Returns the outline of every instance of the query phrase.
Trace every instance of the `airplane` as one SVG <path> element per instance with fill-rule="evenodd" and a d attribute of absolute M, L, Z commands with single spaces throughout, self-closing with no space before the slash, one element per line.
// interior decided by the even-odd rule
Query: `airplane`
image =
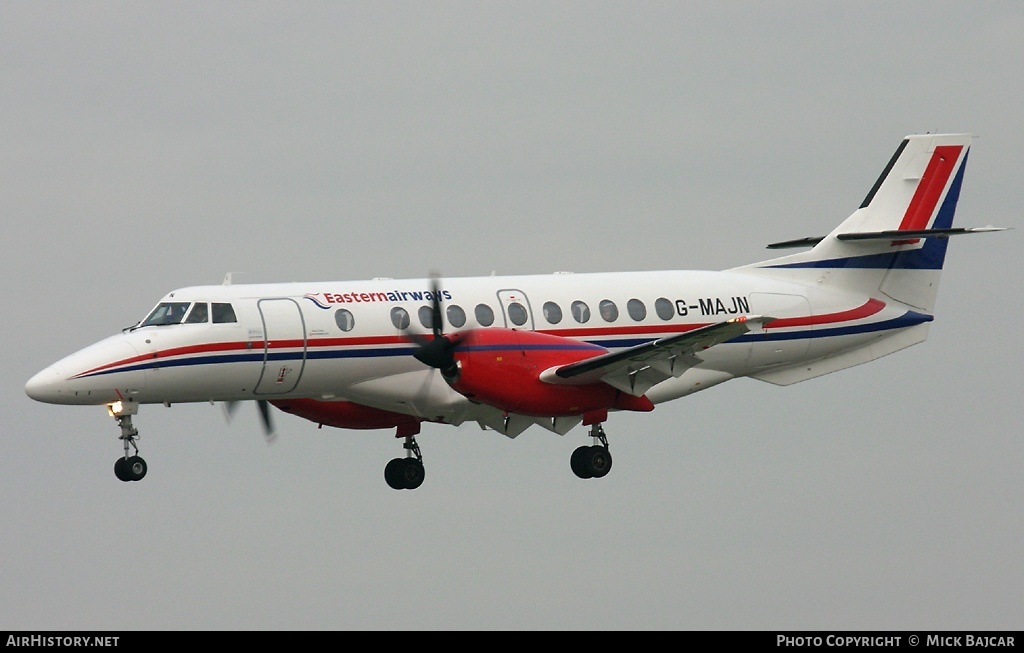
<path fill-rule="evenodd" d="M 661 271 L 417 279 L 273 284 L 223 284 L 182 288 L 170 292 L 137 324 L 57 361 L 32 377 L 25 386 L 29 398 L 53 404 L 105 406 L 120 428 L 123 452 L 114 465 L 115 476 L 125 482 L 142 480 L 149 468 L 136 447 L 138 432 L 132 420 L 143 404 L 256 402 L 268 437 L 274 433 L 269 407 L 327 426 L 348 429 L 392 429 L 406 451 L 385 465 L 385 482 L 394 489 L 416 489 L 426 477 L 417 437 L 424 422 L 454 425 L 473 422 L 513 439 L 532 425 L 563 435 L 582 423 L 592 440 L 571 452 L 570 468 L 580 479 L 602 478 L 613 464 L 603 425 L 615 411 L 652 411 L 656 406 L 743 376 L 785 386 L 871 361 L 926 340 L 949 237 L 1003 229 L 995 227 L 957 228 L 952 223 L 972 137 L 968 134 L 925 134 L 905 137 L 859 207 L 827 236 L 773 243 L 769 249 L 803 248 L 797 253 L 722 271 Z"/>

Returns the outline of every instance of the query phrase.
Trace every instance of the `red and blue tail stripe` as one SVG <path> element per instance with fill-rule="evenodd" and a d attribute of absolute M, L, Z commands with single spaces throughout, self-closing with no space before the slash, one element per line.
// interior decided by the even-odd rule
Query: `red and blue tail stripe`
<path fill-rule="evenodd" d="M 966 166 L 967 154 L 961 145 L 936 146 L 923 177 L 898 226 L 898 231 L 912 231 L 924 229 L 947 229 L 952 227 Z M 927 238 L 921 247 L 891 252 L 803 261 L 764 266 L 774 268 L 847 268 L 939 270 L 943 268 L 948 238 Z M 891 246 L 916 244 L 919 239 L 911 239 L 892 241 Z M 943 197 L 951 174 L 953 179 Z"/>

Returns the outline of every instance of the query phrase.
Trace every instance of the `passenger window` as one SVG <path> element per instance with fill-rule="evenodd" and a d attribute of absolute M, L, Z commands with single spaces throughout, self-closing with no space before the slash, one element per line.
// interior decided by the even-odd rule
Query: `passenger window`
<path fill-rule="evenodd" d="M 348 310 L 343 308 L 337 310 L 335 313 L 335 320 L 338 327 L 344 332 L 351 331 L 354 327 L 354 315 Z"/>
<path fill-rule="evenodd" d="M 674 309 L 671 301 L 663 297 L 656 300 L 655 305 L 656 312 L 659 318 L 666 321 L 672 319 L 674 313 Z"/>
<path fill-rule="evenodd" d="M 645 319 L 647 314 L 647 309 L 643 302 L 638 299 L 634 298 L 627 301 L 627 312 L 633 320 L 639 322 Z"/>
<path fill-rule="evenodd" d="M 475 308 L 474 312 L 477 322 L 482 326 L 487 327 L 492 325 L 494 321 L 494 313 L 490 306 L 483 304 L 478 304 Z"/>
<path fill-rule="evenodd" d="M 509 318 L 515 326 L 521 326 L 526 323 L 528 319 L 528 315 L 527 311 L 521 303 L 513 302 L 508 305 L 507 309 Z"/>
<path fill-rule="evenodd" d="M 212 311 L 213 323 L 233 323 L 237 322 L 235 313 L 231 304 L 227 303 L 212 303 Z"/>
<path fill-rule="evenodd" d="M 571 305 L 571 312 L 573 317 L 577 322 L 582 324 L 588 322 L 590 318 L 590 311 L 589 307 L 584 301 L 576 300 Z"/>
<path fill-rule="evenodd" d="M 433 329 L 433 311 L 431 306 L 423 305 L 418 310 L 418 319 L 422 326 L 428 329 Z"/>
<path fill-rule="evenodd" d="M 459 305 L 449 305 L 446 309 L 446 315 L 450 325 L 455 328 L 460 328 L 466 324 L 466 313 Z"/>
<path fill-rule="evenodd" d="M 405 330 L 409 328 L 410 324 L 410 317 L 408 311 L 401 307 L 395 307 L 391 309 L 390 315 L 392 323 L 398 330 Z"/>
<path fill-rule="evenodd" d="M 600 302 L 599 309 L 601 316 L 606 322 L 614 322 L 618 317 L 618 311 L 617 307 L 613 301 L 606 299 Z"/>
<path fill-rule="evenodd" d="M 560 307 L 557 303 L 549 301 L 543 304 L 543 313 L 546 320 L 551 324 L 558 324 L 562 319 L 562 312 Z"/>
<path fill-rule="evenodd" d="M 205 323 L 209 320 L 208 311 L 208 305 L 202 301 L 198 303 L 194 304 L 185 321 L 185 323 Z"/>

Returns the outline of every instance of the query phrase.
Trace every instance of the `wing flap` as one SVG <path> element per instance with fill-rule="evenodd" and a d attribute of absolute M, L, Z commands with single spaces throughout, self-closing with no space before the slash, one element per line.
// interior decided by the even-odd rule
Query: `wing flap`
<path fill-rule="evenodd" d="M 509 413 L 505 413 L 493 407 L 482 405 L 475 405 L 478 409 L 475 413 L 474 418 L 483 430 L 489 429 L 513 439 L 532 426 L 537 425 L 559 435 L 564 435 L 577 425 L 583 420 L 583 416 L 538 417 Z"/>

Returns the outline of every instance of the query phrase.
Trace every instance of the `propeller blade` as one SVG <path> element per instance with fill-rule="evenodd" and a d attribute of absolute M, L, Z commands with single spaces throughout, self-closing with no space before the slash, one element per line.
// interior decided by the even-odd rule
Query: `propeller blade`
<path fill-rule="evenodd" d="M 439 370 L 448 378 L 457 374 L 457 366 L 453 353 L 458 344 L 458 340 L 453 340 L 443 334 L 443 314 L 441 302 L 442 291 L 439 275 L 433 274 L 431 278 L 430 292 L 431 296 L 431 326 L 432 338 L 408 334 L 409 339 L 419 346 L 413 355 L 417 360 L 429 366 Z"/>
<path fill-rule="evenodd" d="M 225 417 L 228 422 L 232 421 L 239 402 L 235 401 L 226 401 L 222 404 L 225 416 Z"/>
<path fill-rule="evenodd" d="M 442 338 L 442 328 L 443 324 L 440 297 L 440 283 L 438 275 L 434 274 L 431 277 L 432 313 L 432 330 L 435 341 Z"/>
<path fill-rule="evenodd" d="M 258 400 L 257 405 L 259 409 L 264 435 L 268 442 L 272 442 L 276 437 L 276 432 L 274 428 L 270 412 L 270 404 L 265 400 Z"/>
<path fill-rule="evenodd" d="M 265 400 L 257 400 L 256 402 L 259 412 L 262 429 L 264 436 L 268 443 L 273 442 L 276 438 L 276 433 L 271 416 L 269 403 Z M 238 407 L 239 401 L 224 401 L 223 405 L 226 421 L 231 422 Z"/>

